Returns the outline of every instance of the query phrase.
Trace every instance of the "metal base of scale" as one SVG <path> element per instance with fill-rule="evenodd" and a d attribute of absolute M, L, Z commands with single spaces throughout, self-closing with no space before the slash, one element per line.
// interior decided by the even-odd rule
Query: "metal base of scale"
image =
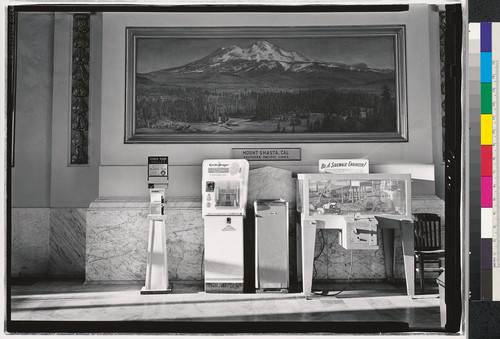
<path fill-rule="evenodd" d="M 244 287 L 243 283 L 205 283 L 205 292 L 210 293 L 242 293 L 244 292 L 243 287 Z"/>
<path fill-rule="evenodd" d="M 280 289 L 256 289 L 256 293 L 258 294 L 267 293 L 287 293 L 289 292 L 288 289 L 284 288 Z"/>
<path fill-rule="evenodd" d="M 162 215 L 149 215 L 149 232 L 147 258 L 145 287 L 144 285 L 139 293 L 144 294 L 163 294 L 170 293 L 171 289 L 169 285 L 166 240 L 166 235 L 165 222 L 166 216 Z"/>
<path fill-rule="evenodd" d="M 169 288 L 165 290 L 147 290 L 145 286 L 143 288 L 142 286 L 140 293 L 141 295 L 152 294 L 166 294 L 171 293 L 172 290 Z"/>

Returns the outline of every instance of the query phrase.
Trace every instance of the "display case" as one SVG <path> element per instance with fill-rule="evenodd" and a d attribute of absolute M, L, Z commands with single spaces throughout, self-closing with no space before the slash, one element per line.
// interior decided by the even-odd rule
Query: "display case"
<path fill-rule="evenodd" d="M 398 219 L 411 219 L 411 178 L 409 174 L 340 174 L 322 173 L 320 174 L 298 174 L 297 206 L 304 219 L 320 221 L 319 227 L 324 223 L 340 223 L 348 216 L 374 216 L 394 217 Z"/>
<path fill-rule="evenodd" d="M 347 250 L 379 250 L 378 239 L 378 229 L 382 228 L 384 232 L 384 255 L 387 259 L 386 270 L 388 278 L 392 275 L 391 270 L 393 266 L 392 242 L 394 229 L 401 229 L 403 246 L 408 295 L 414 295 L 413 274 L 414 267 L 413 258 L 413 227 L 411 221 L 411 176 L 407 174 L 344 174 L 322 173 L 318 174 L 298 174 L 297 197 L 297 208 L 301 215 L 301 220 L 298 244 L 303 291 L 307 298 L 312 292 L 312 278 L 316 232 L 317 229 L 335 229 L 339 231 L 339 244 Z"/>

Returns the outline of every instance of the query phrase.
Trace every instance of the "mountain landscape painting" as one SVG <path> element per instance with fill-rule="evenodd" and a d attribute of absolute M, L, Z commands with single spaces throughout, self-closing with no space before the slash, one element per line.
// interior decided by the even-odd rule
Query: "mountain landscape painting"
<path fill-rule="evenodd" d="M 218 137 L 230 136 L 233 141 L 243 136 L 250 140 L 267 135 L 271 138 L 302 142 L 301 137 L 337 135 L 401 135 L 402 113 L 402 65 L 398 34 L 365 35 L 361 34 L 344 36 L 324 34 L 304 37 L 289 36 L 283 33 L 281 37 L 274 34 L 257 34 L 253 37 L 241 36 L 171 36 L 153 37 L 137 35 L 134 40 L 133 74 L 129 76 L 134 94 L 130 101 L 133 134 L 145 136 Z"/>

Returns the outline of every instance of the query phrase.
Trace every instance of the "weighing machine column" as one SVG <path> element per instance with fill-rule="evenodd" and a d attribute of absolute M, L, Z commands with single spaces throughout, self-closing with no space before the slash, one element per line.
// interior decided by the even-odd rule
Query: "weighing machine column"
<path fill-rule="evenodd" d="M 149 224 L 149 230 L 145 285 L 141 290 L 141 294 L 155 294 L 168 293 L 172 290 L 169 286 L 167 253 L 166 240 L 166 222 L 165 207 L 166 203 L 165 196 L 165 190 L 168 186 L 168 157 L 148 157 L 148 187 L 150 191 L 150 212 L 148 216 Z"/>

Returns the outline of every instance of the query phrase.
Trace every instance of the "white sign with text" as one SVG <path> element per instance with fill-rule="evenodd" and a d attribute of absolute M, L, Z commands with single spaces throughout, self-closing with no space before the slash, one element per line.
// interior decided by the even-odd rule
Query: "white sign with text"
<path fill-rule="evenodd" d="M 338 174 L 347 173 L 369 173 L 369 159 L 319 159 L 319 173 L 334 173 Z"/>

